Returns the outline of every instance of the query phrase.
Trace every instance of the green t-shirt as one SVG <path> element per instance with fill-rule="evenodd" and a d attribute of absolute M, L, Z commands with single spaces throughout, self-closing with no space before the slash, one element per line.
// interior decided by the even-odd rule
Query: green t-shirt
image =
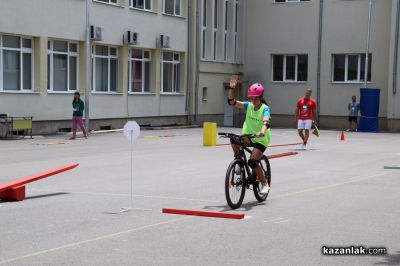
<path fill-rule="evenodd" d="M 72 102 L 73 112 L 73 116 L 83 117 L 81 116 L 83 116 L 84 106 L 84 102 L 82 100 L 76 101 L 75 100 Z"/>
<path fill-rule="evenodd" d="M 246 113 L 246 117 L 243 125 L 242 134 L 254 134 L 261 131 L 263 124 L 263 120 L 264 116 L 270 117 L 270 110 L 268 106 L 263 103 L 258 110 L 254 110 L 254 105 L 250 102 L 244 102 L 244 108 Z M 270 140 L 270 129 L 267 129 L 264 137 L 256 138 L 251 139 L 251 142 L 256 143 L 260 143 L 267 148 Z"/>

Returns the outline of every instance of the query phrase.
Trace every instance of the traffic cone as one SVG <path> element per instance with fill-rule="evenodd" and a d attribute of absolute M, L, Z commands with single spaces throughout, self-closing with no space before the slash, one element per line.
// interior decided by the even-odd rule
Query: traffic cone
<path fill-rule="evenodd" d="M 341 132 L 341 136 L 340 140 L 343 141 L 345 140 L 344 131 Z"/>

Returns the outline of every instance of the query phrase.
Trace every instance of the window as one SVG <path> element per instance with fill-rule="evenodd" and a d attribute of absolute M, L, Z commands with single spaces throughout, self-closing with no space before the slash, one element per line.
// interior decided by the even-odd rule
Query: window
<path fill-rule="evenodd" d="M 31 91 L 33 86 L 33 46 L 32 39 L 15 36 L 5 35 L 0 35 L 0 91 Z"/>
<path fill-rule="evenodd" d="M 130 0 L 130 7 L 135 8 L 136 8 L 147 10 L 151 10 L 151 0 Z"/>
<path fill-rule="evenodd" d="M 129 54 L 129 92 L 136 92 L 143 93 L 145 92 L 150 93 L 150 82 L 151 62 L 150 51 L 138 49 L 132 49 Z"/>
<path fill-rule="evenodd" d="M 163 52 L 162 59 L 162 92 L 167 93 L 179 93 L 180 83 L 180 57 L 179 53 L 169 52 Z"/>
<path fill-rule="evenodd" d="M 227 45 L 228 27 L 228 13 L 227 15 L 228 9 L 228 0 L 224 0 L 224 12 L 223 10 L 224 16 L 224 61 L 227 61 Z"/>
<path fill-rule="evenodd" d="M 333 62 L 333 71 L 332 78 L 333 82 L 340 82 L 357 83 L 364 82 L 365 64 L 365 54 L 334 54 L 332 58 Z M 371 66 L 372 56 L 373 55 L 369 54 L 368 73 L 367 80 L 371 82 Z"/>
<path fill-rule="evenodd" d="M 113 47 L 97 45 L 93 47 L 93 85 L 94 91 L 99 92 L 116 92 L 117 90 L 118 65 L 117 48 Z"/>
<path fill-rule="evenodd" d="M 48 42 L 48 54 L 47 58 L 48 66 L 48 91 L 61 91 L 65 92 L 70 91 L 74 91 L 78 89 L 78 44 L 74 42 L 62 41 L 56 40 L 52 40 Z"/>
<path fill-rule="evenodd" d="M 207 87 L 203 87 L 202 90 L 202 101 L 207 101 L 207 90 L 208 88 Z"/>
<path fill-rule="evenodd" d="M 238 2 L 239 1 L 235 0 L 234 5 L 234 14 L 235 18 L 234 19 L 235 23 L 234 28 L 234 62 L 238 62 L 238 50 L 237 52 L 238 46 Z"/>
<path fill-rule="evenodd" d="M 218 9 L 218 5 L 217 0 L 214 0 L 214 8 L 213 25 L 213 59 L 216 60 L 217 56 L 217 42 L 218 24 L 218 14 L 217 16 Z"/>
<path fill-rule="evenodd" d="M 206 41 L 206 36 L 207 16 L 207 0 L 203 0 L 203 5 L 202 28 L 202 59 L 205 59 L 205 55 L 206 45 L 205 47 Z"/>
<path fill-rule="evenodd" d="M 272 80 L 280 82 L 307 82 L 308 59 L 308 55 L 272 55 L 272 66 L 273 64 L 272 71 Z"/>
<path fill-rule="evenodd" d="M 101 2 L 111 4 L 117 4 L 117 0 L 96 0 L 94 1 Z"/>
<path fill-rule="evenodd" d="M 166 15 L 167 14 L 178 16 L 182 15 L 181 14 L 181 0 L 164 0 L 163 3 L 163 11 Z"/>
<path fill-rule="evenodd" d="M 284 3 L 299 2 L 308 2 L 311 0 L 275 0 L 275 3 Z"/>

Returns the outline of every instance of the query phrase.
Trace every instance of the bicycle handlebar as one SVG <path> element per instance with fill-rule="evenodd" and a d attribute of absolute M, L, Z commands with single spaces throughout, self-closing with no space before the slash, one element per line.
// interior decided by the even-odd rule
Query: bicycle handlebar
<path fill-rule="evenodd" d="M 243 138 L 248 137 L 249 139 L 253 138 L 257 138 L 259 137 L 255 134 L 246 134 L 240 135 L 232 133 L 229 133 L 221 132 L 217 134 L 221 137 L 230 138 L 232 139 L 233 138 L 245 139 Z"/>

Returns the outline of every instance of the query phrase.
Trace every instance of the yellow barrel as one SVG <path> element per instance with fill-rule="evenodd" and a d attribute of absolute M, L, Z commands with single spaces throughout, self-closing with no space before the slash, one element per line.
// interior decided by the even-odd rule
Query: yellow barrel
<path fill-rule="evenodd" d="M 203 146 L 214 146 L 216 145 L 217 129 L 217 123 L 209 122 L 204 122 L 203 125 Z"/>

